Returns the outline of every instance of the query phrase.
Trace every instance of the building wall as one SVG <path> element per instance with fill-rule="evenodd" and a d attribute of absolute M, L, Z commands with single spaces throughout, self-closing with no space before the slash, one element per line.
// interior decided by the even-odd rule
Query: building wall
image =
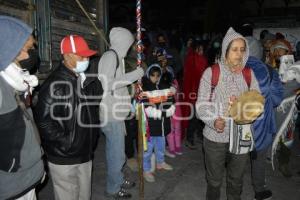
<path fill-rule="evenodd" d="M 36 29 L 36 33 L 39 44 L 39 52 L 41 59 L 41 66 L 39 70 L 41 72 L 47 72 L 55 67 L 61 61 L 60 48 L 60 42 L 65 35 L 74 34 L 82 35 L 88 42 L 91 48 L 98 50 L 99 53 L 103 52 L 104 47 L 103 42 L 87 18 L 74 0 L 21 0 L 19 1 L 7 0 L 5 1 L 1 1 L 0 8 L 0 14 L 13 16 L 22 20 L 29 24 Z M 106 0 L 80 0 L 83 6 L 90 15 L 90 16 L 96 24 L 99 29 L 103 29 L 105 16 L 103 14 L 105 9 L 103 5 Z"/>
<path fill-rule="evenodd" d="M 34 26 L 35 22 L 34 21 L 34 16 L 35 8 L 34 1 L 32 0 L 22 0 L 16 1 L 10 0 L 6 0 L 4 1 L 0 1 L 0 14 L 3 15 L 7 15 L 15 17 L 21 19 L 31 26 Z"/>

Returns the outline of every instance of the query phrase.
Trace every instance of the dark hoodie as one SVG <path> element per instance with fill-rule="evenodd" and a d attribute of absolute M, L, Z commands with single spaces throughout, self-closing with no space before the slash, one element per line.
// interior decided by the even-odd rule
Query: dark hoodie
<path fill-rule="evenodd" d="M 174 99 L 171 88 L 163 83 L 152 83 L 150 79 L 150 73 L 152 68 L 158 68 L 162 72 L 161 67 L 157 64 L 153 64 L 147 69 L 146 74 L 142 79 L 142 87 L 145 95 L 143 101 L 145 106 L 145 110 L 148 120 L 149 129 L 150 133 L 150 136 L 166 136 L 171 130 L 171 126 L 170 117 L 174 114 L 175 110 Z M 153 100 L 155 99 L 160 99 L 157 101 Z"/>

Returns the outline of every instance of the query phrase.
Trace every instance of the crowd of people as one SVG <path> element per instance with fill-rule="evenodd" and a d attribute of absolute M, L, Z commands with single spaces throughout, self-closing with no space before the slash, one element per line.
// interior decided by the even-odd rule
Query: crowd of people
<path fill-rule="evenodd" d="M 55 200 L 90 199 L 94 151 L 96 147 L 99 134 L 103 133 L 105 137 L 106 173 L 106 197 L 118 199 L 131 199 L 130 189 L 135 187 L 135 183 L 124 176 L 123 169 L 125 164 L 133 171 L 137 172 L 138 166 L 136 156 L 138 131 L 137 104 L 142 104 L 145 118 L 145 147 L 143 153 L 143 177 L 149 183 L 155 182 L 155 170 L 174 170 L 172 166 L 165 161 L 165 156 L 175 158 L 184 154 L 183 145 L 192 150 L 197 148 L 196 142 L 200 141 L 203 145 L 207 184 L 206 200 L 219 200 L 224 173 L 226 171 L 226 192 L 228 200 L 239 200 L 242 192 L 244 171 L 250 158 L 254 194 L 256 200 L 271 199 L 272 192 L 267 185 L 265 170 L 273 140 L 283 119 L 276 118 L 276 109 L 286 97 L 294 95 L 293 91 L 300 88 L 294 77 L 287 77 L 288 66 L 283 70 L 282 57 L 294 54 L 292 47 L 282 34 L 273 34 L 267 31 L 262 31 L 260 40 L 254 38 L 251 24 L 246 24 L 235 30 L 230 27 L 225 35 L 218 35 L 210 39 L 194 35 L 187 36 L 185 42 L 174 33 L 157 32 L 153 38 L 147 32 L 143 32 L 143 65 L 136 67 L 136 44 L 133 34 L 127 28 L 115 27 L 109 31 L 110 48 L 106 51 L 100 52 L 90 49 L 85 39 L 78 35 L 67 35 L 60 41 L 61 62 L 39 88 L 35 94 L 33 89 L 39 85 L 37 78 L 30 69 L 37 64 L 36 41 L 32 34 L 32 28 L 20 20 L 6 16 L 0 16 L 0 168 L 0 199 L 36 200 L 35 188 L 43 181 L 47 170 L 52 181 Z M 256 103 L 264 109 L 249 120 L 236 119 L 232 114 L 231 110 L 247 92 L 258 96 Z M 285 176 L 289 176 L 288 163 L 283 163 L 279 168 Z M 31 102 L 33 93 L 38 97 L 35 103 Z"/>

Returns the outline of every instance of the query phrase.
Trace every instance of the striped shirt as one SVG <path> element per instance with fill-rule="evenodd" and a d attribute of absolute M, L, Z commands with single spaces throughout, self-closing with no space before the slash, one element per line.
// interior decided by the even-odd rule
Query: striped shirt
<path fill-rule="evenodd" d="M 247 84 L 242 74 L 243 73 L 238 74 L 232 73 L 228 68 L 223 65 L 220 65 L 220 72 L 219 81 L 214 91 L 211 102 L 209 102 L 209 98 L 211 90 L 211 77 L 212 75 L 211 68 L 206 69 L 202 77 L 199 88 L 198 93 L 198 98 L 196 104 L 196 111 L 198 116 L 206 125 L 203 131 L 204 136 L 208 139 L 215 142 L 225 143 L 229 142 L 228 118 L 226 119 L 227 112 L 229 104 L 229 98 L 233 95 L 237 97 L 244 92 L 248 90 Z M 217 133 L 214 127 L 214 121 L 219 117 L 225 118 L 226 123 L 225 128 L 223 133 Z M 253 71 L 251 71 L 251 82 L 250 89 L 255 89 L 259 91 L 258 83 L 254 75 Z"/>

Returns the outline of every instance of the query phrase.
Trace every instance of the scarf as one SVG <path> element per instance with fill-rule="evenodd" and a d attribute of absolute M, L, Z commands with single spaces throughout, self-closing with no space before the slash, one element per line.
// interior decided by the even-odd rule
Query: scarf
<path fill-rule="evenodd" d="M 0 74 L 9 85 L 13 87 L 16 91 L 23 92 L 30 92 L 30 94 L 32 93 L 34 86 L 35 88 L 38 84 L 38 78 L 34 75 L 30 75 L 28 71 L 21 68 L 14 63 L 11 63 L 6 69 L 0 72 Z"/>

